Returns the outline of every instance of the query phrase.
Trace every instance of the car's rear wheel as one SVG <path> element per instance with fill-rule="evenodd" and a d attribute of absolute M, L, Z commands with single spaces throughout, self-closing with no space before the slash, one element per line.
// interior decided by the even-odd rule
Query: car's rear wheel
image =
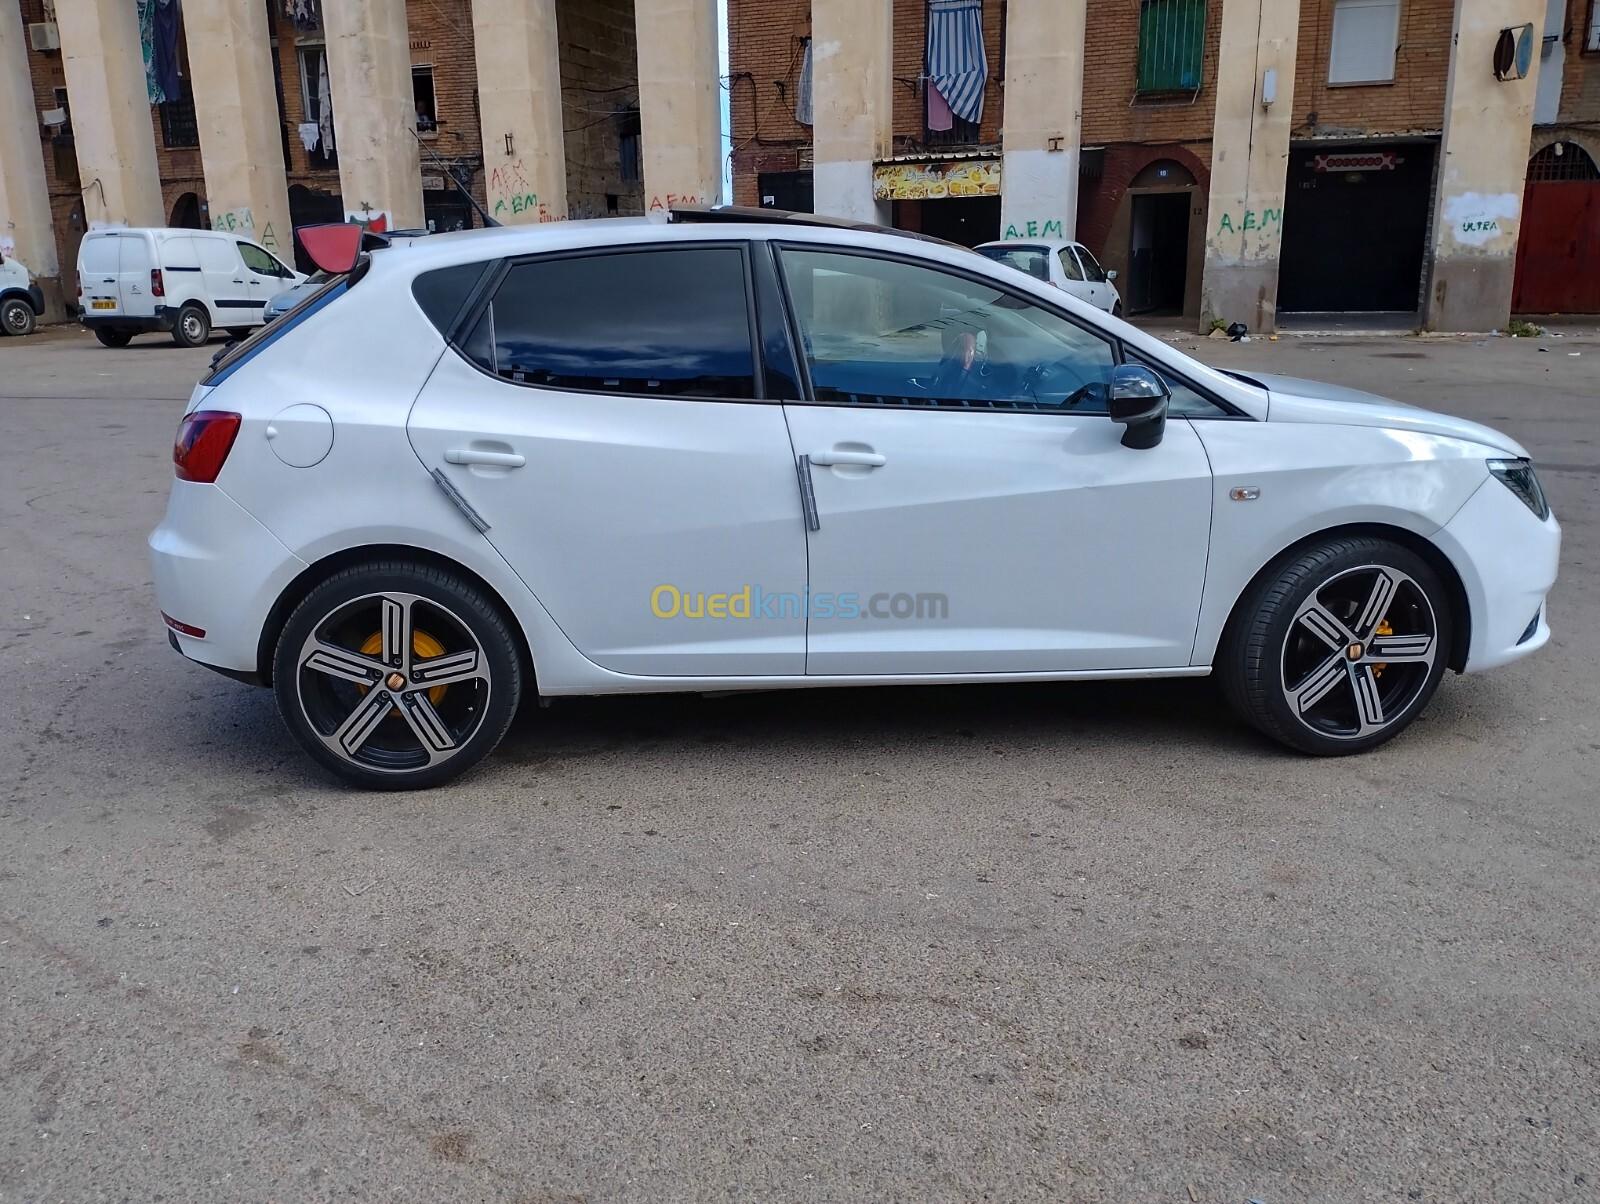
<path fill-rule="evenodd" d="M 131 341 L 132 333 L 124 330 L 97 328 L 94 332 L 96 338 L 104 347 L 119 348 L 127 346 Z"/>
<path fill-rule="evenodd" d="M 195 304 L 189 304 L 182 307 L 175 322 L 172 332 L 173 341 L 182 347 L 198 347 L 206 343 L 210 337 L 211 327 L 209 316 L 203 307 Z"/>
<path fill-rule="evenodd" d="M 1264 578 L 1242 601 L 1219 652 L 1219 681 L 1236 710 L 1257 729 L 1288 746 L 1316 755 L 1342 755 L 1368 750 L 1400 734 L 1427 705 L 1446 669 L 1454 626 L 1450 598 L 1436 572 L 1420 555 L 1387 539 L 1359 537 L 1334 538 L 1305 550 Z"/>
<path fill-rule="evenodd" d="M 253 332 L 254 328 L 238 327 L 227 328 L 227 333 L 230 338 L 237 340 L 243 340 L 249 337 Z"/>
<path fill-rule="evenodd" d="M 348 781 L 373 789 L 414 789 L 440 785 L 466 771 L 491 752 L 505 734 L 520 700 L 522 668 L 518 643 L 497 606 L 476 587 L 439 568 L 405 562 L 384 562 L 344 569 L 314 589 L 293 612 L 279 637 L 273 666 L 274 688 L 285 723 L 312 757 Z"/>
<path fill-rule="evenodd" d="M 22 336 L 32 333 L 35 327 L 36 316 L 30 304 L 18 298 L 12 297 L 0 304 L 0 329 L 7 335 Z"/>

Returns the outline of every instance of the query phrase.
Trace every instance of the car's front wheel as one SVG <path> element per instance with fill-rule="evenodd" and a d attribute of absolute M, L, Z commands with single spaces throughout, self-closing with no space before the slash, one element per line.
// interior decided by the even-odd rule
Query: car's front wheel
<path fill-rule="evenodd" d="M 30 304 L 18 298 L 12 297 L 0 304 L 0 328 L 5 334 L 15 336 L 24 336 L 31 333 L 35 329 L 36 316 Z"/>
<path fill-rule="evenodd" d="M 314 589 L 292 613 L 279 638 L 274 659 L 273 684 L 281 714 L 292 733 L 313 758 L 354 784 L 377 789 L 413 789 L 440 785 L 460 775 L 487 755 L 505 735 L 521 697 L 522 667 L 518 644 L 499 608 L 474 585 L 432 566 L 403 562 L 381 562 L 342 570 Z"/>
<path fill-rule="evenodd" d="M 1394 542 L 1374 537 L 1333 538 L 1307 549 L 1263 578 L 1242 602 L 1219 651 L 1218 672 L 1223 691 L 1243 717 L 1262 732 L 1291 747 L 1316 755 L 1340 755 L 1364 751 L 1395 737 L 1413 721 L 1434 694 L 1447 665 L 1453 630 L 1450 598 L 1436 572 L 1420 555 Z"/>

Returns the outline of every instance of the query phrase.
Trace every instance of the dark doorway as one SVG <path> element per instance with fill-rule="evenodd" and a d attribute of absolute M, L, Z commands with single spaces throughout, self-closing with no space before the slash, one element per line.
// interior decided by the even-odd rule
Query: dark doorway
<path fill-rule="evenodd" d="M 306 225 L 340 223 L 345 220 L 342 200 L 339 195 L 294 184 L 288 188 L 291 225 L 296 229 Z M 305 255 L 297 240 L 292 243 L 297 270 L 308 273 L 317 271 L 316 264 Z"/>
<path fill-rule="evenodd" d="M 761 207 L 807 213 L 814 212 L 814 193 L 813 174 L 808 171 L 774 173 L 759 173 L 758 178 L 758 198 Z"/>
<path fill-rule="evenodd" d="M 195 192 L 185 192 L 178 197 L 169 216 L 169 227 L 198 229 L 205 228 L 201 218 L 199 199 Z"/>
<path fill-rule="evenodd" d="M 892 224 L 895 228 L 919 232 L 967 247 L 971 247 L 1000 238 L 1001 198 L 986 196 L 893 202 Z"/>
<path fill-rule="evenodd" d="M 425 225 L 431 232 L 439 233 L 472 229 L 474 211 L 469 201 L 460 193 L 452 189 L 429 190 L 423 191 Z"/>
<path fill-rule="evenodd" d="M 1600 313 L 1600 169 L 1580 145 L 1557 143 L 1536 153 L 1530 161 L 1526 181 L 1515 271 L 1512 311 L 1522 313 Z"/>
<path fill-rule="evenodd" d="M 1277 307 L 1280 312 L 1415 311 L 1419 302 L 1433 172 L 1434 148 L 1430 143 L 1380 146 L 1297 148 L 1291 150 L 1283 228 Z"/>
<path fill-rule="evenodd" d="M 1187 278 L 1191 197 L 1187 192 L 1138 193 L 1132 197 L 1129 272 L 1127 291 L 1129 312 L 1133 314 L 1181 313 L 1184 307 Z"/>

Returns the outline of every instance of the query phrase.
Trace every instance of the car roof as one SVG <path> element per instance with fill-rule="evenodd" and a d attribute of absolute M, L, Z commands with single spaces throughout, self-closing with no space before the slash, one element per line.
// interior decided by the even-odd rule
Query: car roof
<path fill-rule="evenodd" d="M 989 241 L 978 245 L 975 250 L 982 250 L 992 248 L 1003 248 L 1034 249 L 1043 248 L 1057 250 L 1066 247 L 1078 247 L 1082 245 L 1075 240 L 1055 237 L 1027 238 L 1018 237 Z"/>

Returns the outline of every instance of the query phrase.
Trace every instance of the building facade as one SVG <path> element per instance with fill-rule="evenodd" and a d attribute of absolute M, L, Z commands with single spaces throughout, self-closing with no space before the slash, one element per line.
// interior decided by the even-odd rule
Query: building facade
<path fill-rule="evenodd" d="M 6 82 L 0 121 L 0 251 L 24 261 L 45 287 L 55 317 L 73 310 L 77 248 L 85 231 L 98 225 L 171 225 L 237 230 L 288 260 L 296 256 L 294 226 L 352 218 L 397 228 L 455 229 L 484 224 L 477 206 L 501 224 L 644 213 L 649 196 L 716 199 L 720 162 L 715 0 L 187 0 L 108 0 L 0 0 L 0 75 Z M 176 58 L 176 68 L 158 104 L 146 93 L 153 22 L 156 57 Z M 645 104 L 662 114 L 647 148 Z"/>
<path fill-rule="evenodd" d="M 1600 182 L 1600 4 L 1593 0 L 933 0 L 867 0 L 848 6 L 858 31 L 840 40 L 830 21 L 841 0 L 729 0 L 734 198 L 738 203 L 857 213 L 869 202 L 880 220 L 969 244 L 1005 237 L 1076 236 L 1115 272 L 1129 312 L 1229 321 L 1269 330 L 1280 315 L 1365 312 L 1407 316 L 1436 330 L 1502 327 L 1510 312 L 1600 312 Z M 816 196 L 835 114 L 824 93 L 839 88 L 832 43 L 871 46 L 872 9 L 891 6 L 889 117 L 871 157 L 871 197 Z M 955 58 L 982 71 L 982 120 L 946 122 L 938 83 L 947 82 L 952 11 L 966 10 L 967 48 Z"/>

